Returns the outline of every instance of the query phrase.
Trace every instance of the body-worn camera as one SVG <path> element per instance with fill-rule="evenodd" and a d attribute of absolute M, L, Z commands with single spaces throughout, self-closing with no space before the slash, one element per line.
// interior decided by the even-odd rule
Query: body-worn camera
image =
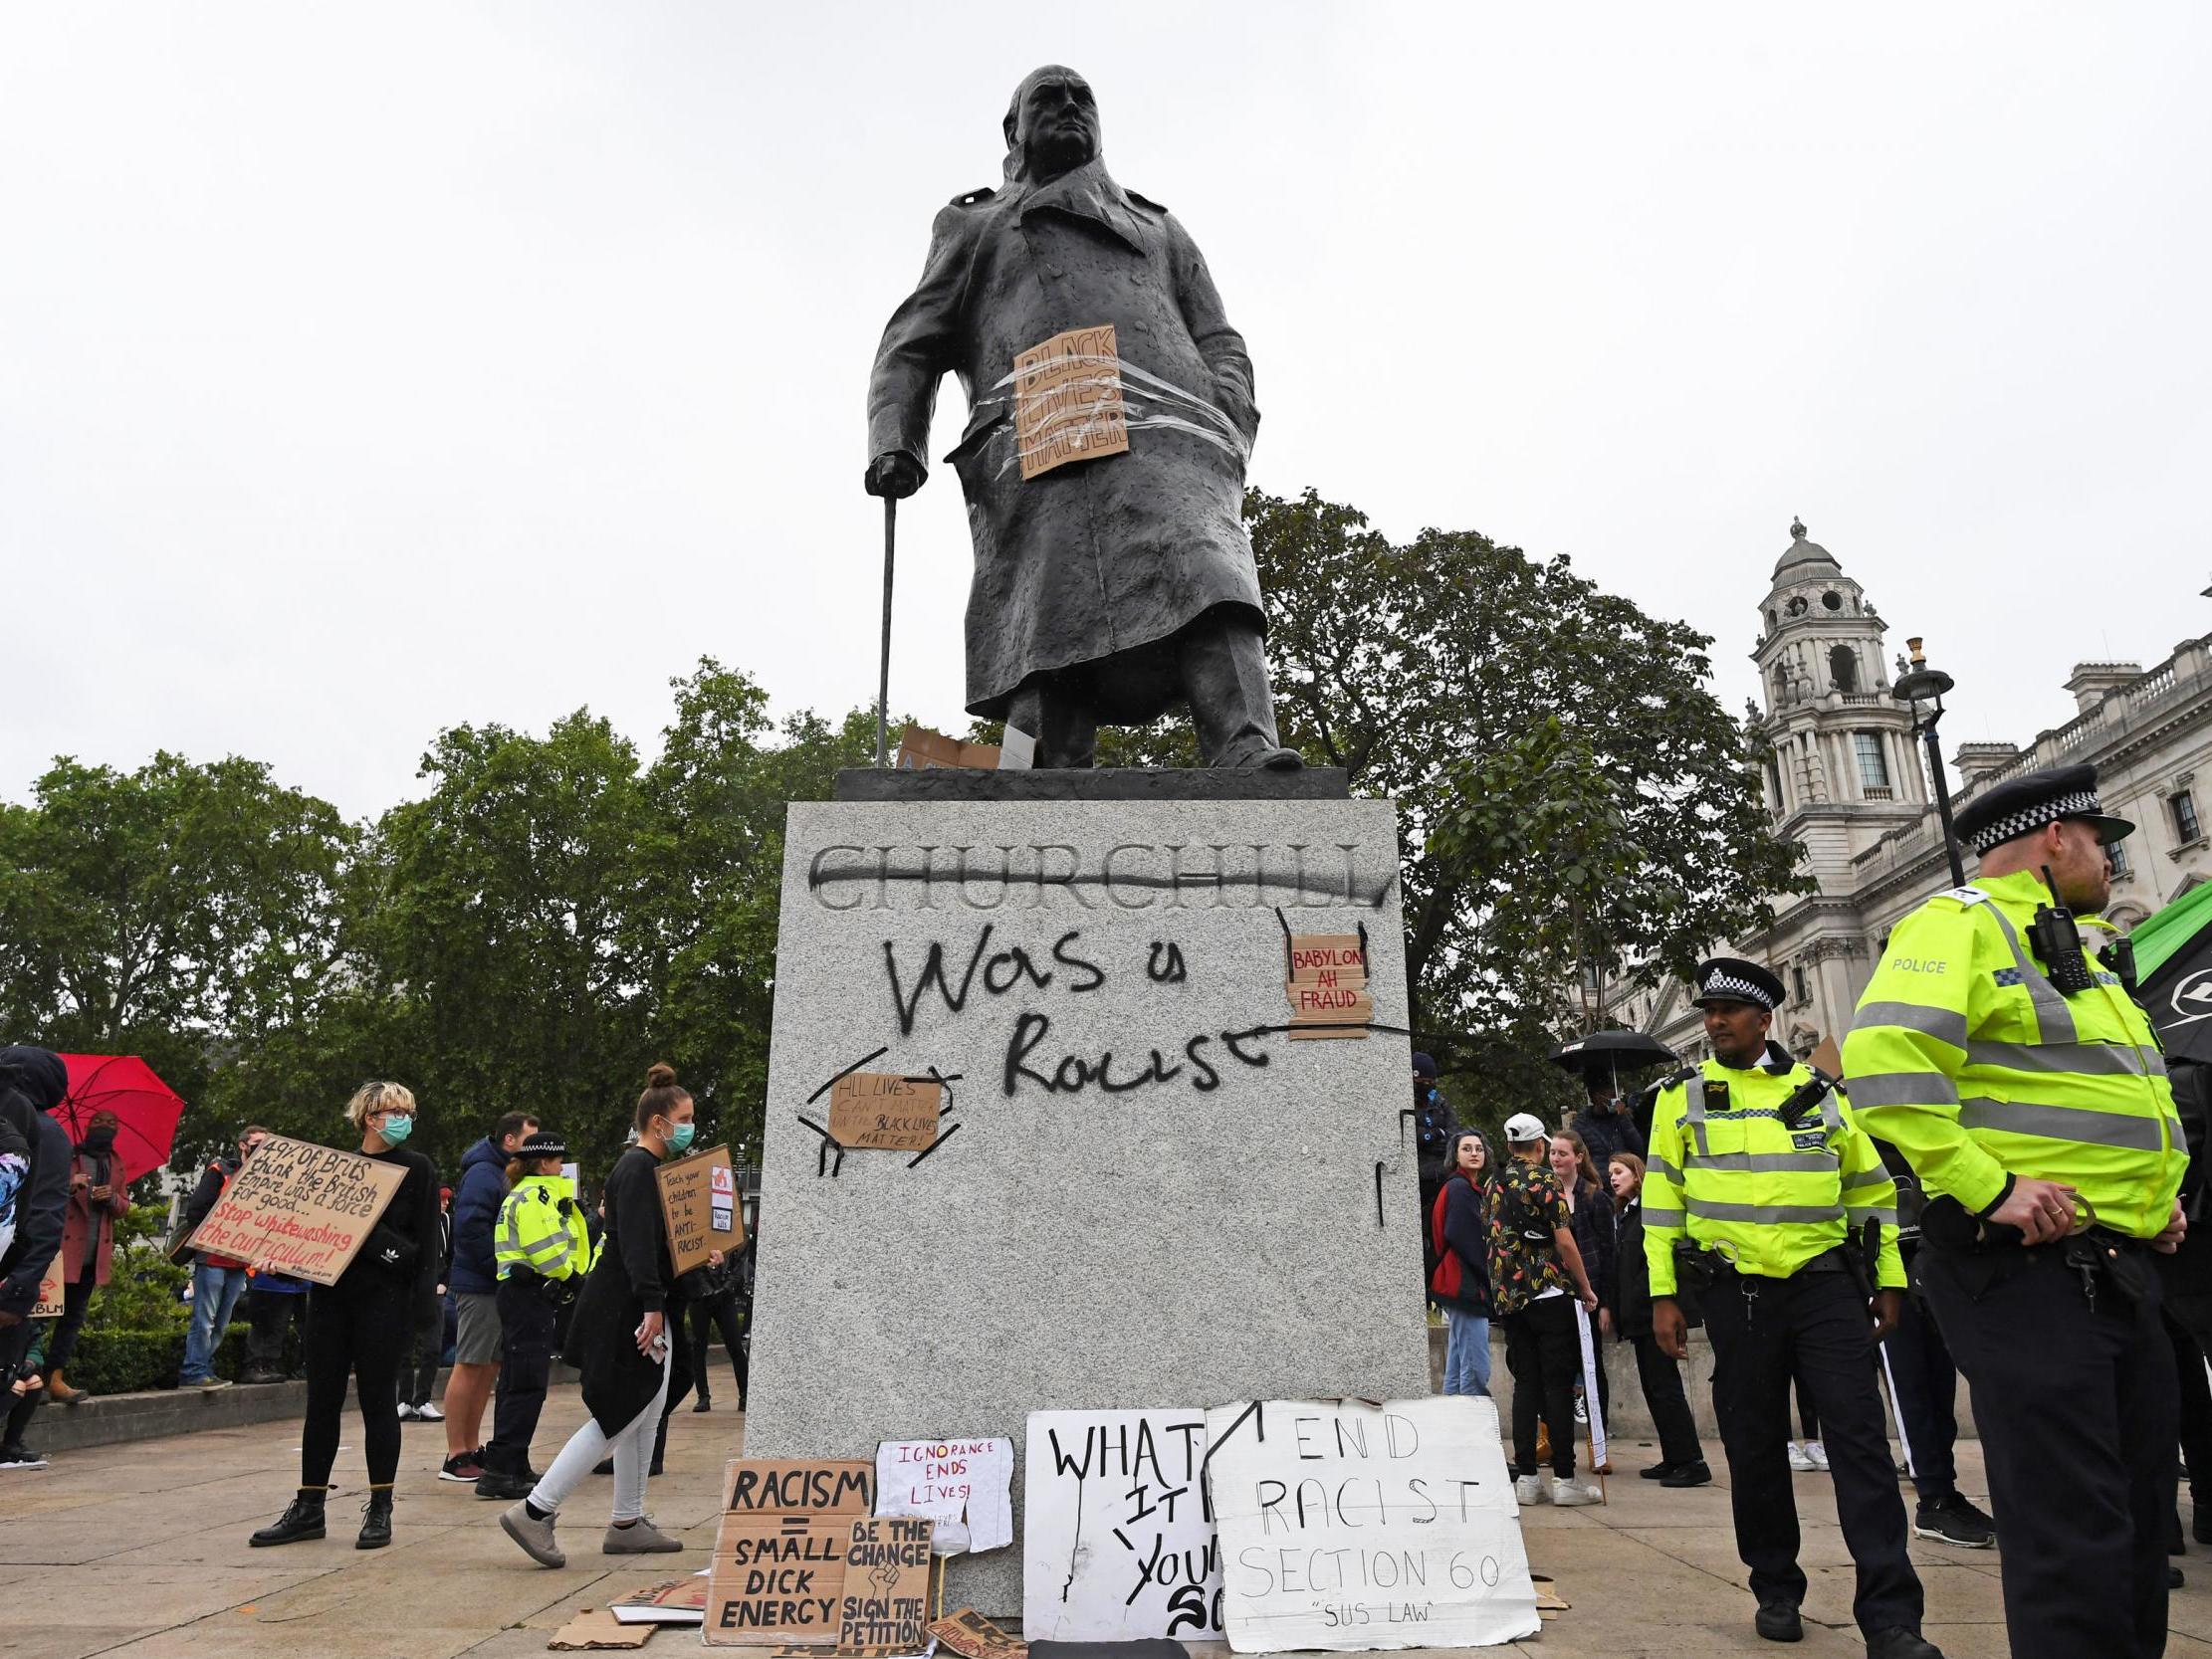
<path fill-rule="evenodd" d="M 2048 978 L 2062 993 L 2072 994 L 2091 989 L 2095 982 L 2073 913 L 2061 903 L 2049 865 L 2041 871 L 2053 902 L 2039 906 L 2029 927 L 2030 943 Z"/>

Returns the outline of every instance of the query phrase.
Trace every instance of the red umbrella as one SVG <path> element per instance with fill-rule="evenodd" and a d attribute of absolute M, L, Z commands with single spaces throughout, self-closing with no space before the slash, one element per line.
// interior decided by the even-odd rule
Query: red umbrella
<path fill-rule="evenodd" d="M 95 1113 L 112 1112 L 118 1123 L 113 1154 L 125 1183 L 167 1162 L 184 1103 L 139 1057 L 62 1054 L 69 1081 L 66 1096 L 52 1114 L 74 1142 L 81 1142 Z"/>

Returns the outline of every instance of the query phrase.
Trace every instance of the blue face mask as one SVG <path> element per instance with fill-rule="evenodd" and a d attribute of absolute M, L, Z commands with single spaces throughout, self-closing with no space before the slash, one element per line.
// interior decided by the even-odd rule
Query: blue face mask
<path fill-rule="evenodd" d="M 387 1117 L 377 1132 L 389 1145 L 399 1145 L 411 1135 L 414 1124 L 412 1117 Z"/>
<path fill-rule="evenodd" d="M 689 1122 L 674 1125 L 668 1138 L 668 1145 L 673 1154 L 682 1155 L 692 1143 L 696 1133 L 696 1124 Z"/>

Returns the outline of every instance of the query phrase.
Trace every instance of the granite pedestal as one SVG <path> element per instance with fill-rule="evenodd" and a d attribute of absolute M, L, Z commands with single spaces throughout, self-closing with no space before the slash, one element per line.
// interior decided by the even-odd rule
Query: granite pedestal
<path fill-rule="evenodd" d="M 1341 774 L 1227 782 L 1246 798 L 1208 798 L 1208 773 L 1104 774 L 872 774 L 842 786 L 879 796 L 791 807 L 783 878 L 747 1452 L 754 1457 L 870 1456 L 879 1438 L 1005 1435 L 1021 1448 L 1026 1413 L 1046 1408 L 1205 1407 L 1243 1397 L 1404 1396 L 1428 1389 L 1417 1174 L 1400 1110 L 1410 1104 L 1410 1040 L 1402 1033 L 1317 1041 L 1287 1037 L 1286 933 L 1367 933 L 1375 1022 L 1407 1024 L 1395 810 L 1389 801 L 1343 799 Z M 942 1138 L 927 1156 L 826 1146 L 830 1081 L 853 1069 L 953 1080 Z M 954 1561 L 946 1604 L 1019 1613 L 1019 1549 Z"/>

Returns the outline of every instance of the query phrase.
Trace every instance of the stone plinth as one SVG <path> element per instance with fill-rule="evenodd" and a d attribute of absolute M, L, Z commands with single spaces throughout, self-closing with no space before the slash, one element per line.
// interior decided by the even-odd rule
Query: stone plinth
<path fill-rule="evenodd" d="M 1407 1023 L 1395 810 L 1384 800 L 1145 798 L 846 801 L 792 806 L 783 881 L 747 1452 L 754 1456 L 870 1456 L 878 1439 L 1004 1434 L 1019 1448 L 1032 1409 L 1216 1405 L 1235 1398 L 1417 1395 L 1428 1387 L 1416 1169 L 1399 1111 L 1410 1103 L 1408 1037 L 1291 1041 L 1284 933 L 1367 933 L 1376 1023 Z M 954 1078 L 945 1136 L 919 1165 L 895 1152 L 823 1150 L 830 1080 L 851 1069 Z M 1021 1608 L 1018 1549 L 954 1562 L 948 1602 L 1012 1616 Z"/>

